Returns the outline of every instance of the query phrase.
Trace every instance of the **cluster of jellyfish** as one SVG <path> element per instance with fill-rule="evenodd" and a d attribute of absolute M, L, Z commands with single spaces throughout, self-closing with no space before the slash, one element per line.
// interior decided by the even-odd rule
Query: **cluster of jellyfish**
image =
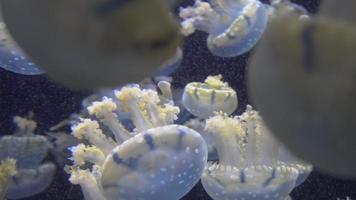
<path fill-rule="evenodd" d="M 189 192 L 199 180 L 210 197 L 216 200 L 251 199 L 266 199 L 287 200 L 292 189 L 303 182 L 313 168 L 289 153 L 279 142 L 275 140 L 259 115 L 249 104 L 242 115 L 236 116 L 229 116 L 238 106 L 237 93 L 219 76 L 208 76 L 203 83 L 193 82 L 186 85 L 181 100 L 184 107 L 196 117 L 181 124 L 175 124 L 181 108 L 174 103 L 170 82 L 164 81 L 158 82 L 157 89 L 144 89 L 137 85 L 128 85 L 116 90 L 112 91 L 112 95 L 87 103 L 87 113 L 72 125 L 72 134 L 83 142 L 70 148 L 72 154 L 70 158 L 74 164 L 65 167 L 70 176 L 69 181 L 73 184 L 79 184 L 86 199 L 106 200 L 123 199 L 179 199 Z"/>

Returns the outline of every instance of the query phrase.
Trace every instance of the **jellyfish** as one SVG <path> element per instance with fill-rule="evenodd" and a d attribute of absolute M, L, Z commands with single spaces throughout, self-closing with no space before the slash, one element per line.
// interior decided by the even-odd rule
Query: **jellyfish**
<path fill-rule="evenodd" d="M 44 73 L 40 68 L 29 59 L 15 43 L 8 33 L 6 29 L 4 22 L 0 22 L 0 67 L 8 71 L 9 71 L 20 74 L 27 75 L 36 75 Z"/>
<path fill-rule="evenodd" d="M 311 166 L 295 158 L 284 149 L 273 137 L 257 112 L 248 105 L 245 112 L 239 116 L 231 117 L 221 112 L 206 120 L 206 129 L 213 137 L 216 145 L 219 161 L 217 162 L 209 162 L 206 167 L 202 176 L 202 183 L 205 190 L 214 200 L 255 199 L 263 200 L 264 199 L 285 200 L 290 199 L 289 194 L 296 185 L 302 183 L 311 170 Z"/>
<path fill-rule="evenodd" d="M 266 27 L 268 19 L 268 15 L 267 10 L 264 4 L 257 0 L 241 0 L 237 1 L 231 0 L 210 0 L 206 2 L 200 0 L 196 0 L 194 6 L 180 9 L 179 16 L 183 20 L 181 23 L 183 35 L 187 36 L 193 33 L 197 30 L 207 32 L 209 35 L 207 39 L 207 45 L 210 51 L 215 55 L 223 57 L 231 57 L 240 55 L 247 52 L 253 48 L 262 35 Z"/>
<path fill-rule="evenodd" d="M 6 195 L 7 189 L 11 181 L 11 178 L 17 174 L 16 167 L 16 160 L 8 158 L 9 159 L 2 160 L 0 163 L 0 199 L 5 199 Z"/>
<path fill-rule="evenodd" d="M 259 110 L 261 115 L 272 132 L 292 153 L 309 162 L 322 171 L 334 175 L 352 177 L 356 177 L 356 139 L 354 131 L 356 127 L 353 122 L 356 117 L 356 109 L 355 104 L 356 98 L 355 79 L 355 65 L 356 61 L 353 51 L 356 47 L 356 26 L 341 18 L 333 18 L 325 13 L 322 15 L 316 16 L 307 21 L 288 18 L 282 18 L 270 24 L 268 30 L 253 54 L 248 67 L 248 89 L 251 99 Z"/>
<path fill-rule="evenodd" d="M 16 0 L 3 0 L 1 4 L 2 14 L 9 31 L 19 45 L 30 58 L 43 69 L 49 77 L 60 83 L 75 89 L 87 89 L 91 90 L 115 86 L 132 82 L 138 82 L 156 69 L 165 61 L 173 57 L 180 43 L 179 26 L 175 19 L 170 15 L 167 7 L 159 0 L 148 1 L 144 0 L 133 1 L 99 0 L 90 1 L 84 0 L 57 0 L 53 1 L 41 0 L 20 1 Z"/>
<path fill-rule="evenodd" d="M 128 199 L 146 200 L 167 199 L 178 199 L 190 191 L 200 178 L 207 160 L 207 149 L 205 141 L 197 132 L 182 125 L 173 124 L 179 111 L 170 98 L 170 84 L 166 82 L 159 82 L 158 85 L 164 98 L 160 98 L 156 90 L 142 89 L 137 85 L 129 85 L 115 91 L 116 100 L 109 98 L 104 98 L 100 101 L 94 101 L 87 109 L 93 118 L 82 118 L 79 123 L 72 126 L 72 134 L 76 137 L 87 141 L 71 148 L 73 165 L 65 169 L 71 174 L 70 179 L 71 184 L 80 184 L 85 199 L 105 200 Z M 133 130 L 128 130 L 120 121 L 114 110 L 121 106 L 124 112 L 128 112 L 135 127 Z"/>
<path fill-rule="evenodd" d="M 214 76 L 209 76 L 205 79 L 204 83 L 196 82 L 192 82 L 186 85 L 182 97 L 182 103 L 185 109 L 189 112 L 198 117 L 184 121 L 184 125 L 195 130 L 202 135 L 208 146 L 208 160 L 217 160 L 217 155 L 216 148 L 213 139 L 211 135 L 206 133 L 204 129 L 205 125 L 205 120 L 210 117 L 214 115 L 215 112 L 221 111 L 225 113 L 229 114 L 233 113 L 236 109 L 238 105 L 237 95 L 235 90 L 230 87 L 227 82 L 223 82 L 221 74 Z"/>
<path fill-rule="evenodd" d="M 194 82 L 190 83 L 185 86 L 184 91 L 182 98 L 182 102 L 186 109 L 191 113 L 196 116 L 200 118 L 205 119 L 213 115 L 217 111 L 222 111 L 228 114 L 234 112 L 237 107 L 238 103 L 236 92 L 225 82 L 221 81 L 222 77 L 220 74 L 216 76 L 209 76 L 205 79 L 204 83 Z"/>
<path fill-rule="evenodd" d="M 9 158 L 16 160 L 17 174 L 13 176 L 7 188 L 6 197 L 12 199 L 17 199 L 27 197 L 41 192 L 49 186 L 53 179 L 56 168 L 54 164 L 49 162 L 42 164 L 42 162 L 47 155 L 49 148 L 51 148 L 51 143 L 43 136 L 34 134 L 34 131 L 37 125 L 35 121 L 17 116 L 13 118 L 17 128 L 14 135 L 8 135 L 0 138 L 0 160 L 5 160 Z"/>

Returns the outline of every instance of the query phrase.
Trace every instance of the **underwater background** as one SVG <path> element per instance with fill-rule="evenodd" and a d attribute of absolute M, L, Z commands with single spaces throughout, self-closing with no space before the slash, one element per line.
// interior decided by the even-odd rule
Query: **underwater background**
<path fill-rule="evenodd" d="M 41 134 L 60 121 L 68 118 L 71 113 L 79 112 L 81 105 L 81 101 L 92 93 L 83 91 L 73 91 L 52 81 L 41 75 L 35 76 L 27 76 L 13 73 L 0 68 L 0 136 L 5 135 L 12 134 L 15 128 L 13 122 L 14 115 L 26 116 L 30 110 L 34 113 L 34 120 L 39 124 L 36 133 Z M 209 75 L 214 75 L 221 74 L 228 83 L 238 92 L 239 106 L 235 114 L 240 114 L 245 108 L 249 101 L 246 91 L 245 72 L 246 65 L 249 57 L 249 53 L 233 58 L 224 58 L 215 56 L 210 53 L 206 46 L 206 40 L 207 34 L 202 32 L 198 32 L 190 36 L 185 38 L 183 49 L 184 58 L 181 66 L 168 74 L 173 77 L 172 87 L 181 88 L 188 83 L 194 81 L 202 81 Z M 350 197 L 356 199 L 356 181 L 339 178 L 324 174 L 315 169 L 304 183 L 293 190 L 291 197 L 295 200 L 325 200 Z M 79 185 L 72 185 L 68 180 L 69 175 L 65 173 L 62 168 L 58 168 L 53 182 L 44 192 L 24 199 L 33 200 L 74 200 L 83 199 Z M 205 192 L 199 182 L 182 200 L 206 200 L 211 199 Z M 319 0 L 299 0 L 294 2 L 303 5 L 309 12 L 314 13 L 318 11 Z M 185 1 L 183 5 L 192 5 L 193 1 Z M 48 156 L 47 160 L 54 160 Z"/>

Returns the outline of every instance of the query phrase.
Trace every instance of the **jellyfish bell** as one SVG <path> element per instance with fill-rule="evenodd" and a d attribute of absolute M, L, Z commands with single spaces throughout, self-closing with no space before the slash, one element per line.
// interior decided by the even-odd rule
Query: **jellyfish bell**
<path fill-rule="evenodd" d="M 253 102 L 259 110 L 266 123 L 278 139 L 293 153 L 302 159 L 311 163 L 318 168 L 326 172 L 343 176 L 356 177 L 356 151 L 355 122 L 356 114 L 355 65 L 356 61 L 353 52 L 356 47 L 356 28 L 347 23 L 342 23 L 330 19 L 326 19 L 320 16 L 315 20 L 303 21 L 287 18 L 278 20 L 272 23 L 261 43 L 252 56 L 248 71 L 248 79 L 249 93 Z"/>
<path fill-rule="evenodd" d="M 177 24 L 169 14 L 167 7 L 157 0 L 151 1 L 140 0 L 136 1 L 103 1 L 97 0 L 91 1 L 79 0 L 81 1 L 59 0 L 55 1 L 37 0 L 24 1 L 18 0 L 3 0 L 1 6 L 4 19 L 11 34 L 24 51 L 53 79 L 70 87 L 81 89 L 95 89 L 103 87 L 116 86 L 124 83 L 137 81 L 141 80 L 153 71 L 162 63 L 170 58 L 175 54 L 180 41 Z"/>
<path fill-rule="evenodd" d="M 196 0 L 193 7 L 181 8 L 179 15 L 184 20 L 181 22 L 182 28 L 182 33 L 185 35 L 189 35 L 195 32 L 195 30 L 200 30 L 208 33 L 207 44 L 210 51 L 215 55 L 223 57 L 231 57 L 240 55 L 247 52 L 253 48 L 262 35 L 266 27 L 268 19 L 267 11 L 264 5 L 259 0 L 244 0 L 240 1 L 226 0 L 213 0 L 206 2 L 200 0 Z"/>
<path fill-rule="evenodd" d="M 238 103 L 237 96 L 236 92 L 225 82 L 221 81 L 222 77 L 220 74 L 216 76 L 208 76 L 204 82 L 205 83 L 195 82 L 190 83 L 185 86 L 182 98 L 182 102 L 184 106 L 189 112 L 198 117 L 204 119 L 205 119 L 215 114 L 213 113 L 221 111 L 225 113 L 230 114 L 236 110 Z"/>
<path fill-rule="evenodd" d="M 121 146 L 114 149 L 111 156 L 104 163 L 101 183 L 103 188 L 103 192 L 107 199 L 117 199 L 118 196 L 125 199 L 179 199 L 191 190 L 200 177 L 205 165 L 207 156 L 207 150 L 203 140 L 198 133 L 184 126 L 172 125 L 168 126 L 152 129 L 143 134 L 140 134 L 132 140 L 127 141 Z"/>

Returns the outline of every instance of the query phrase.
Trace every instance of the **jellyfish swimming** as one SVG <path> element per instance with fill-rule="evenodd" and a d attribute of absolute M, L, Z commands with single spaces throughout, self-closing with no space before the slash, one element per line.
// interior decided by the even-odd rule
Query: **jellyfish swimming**
<path fill-rule="evenodd" d="M 14 135 L 7 135 L 0 138 L 0 160 L 5 160 L 9 158 L 14 159 L 16 162 L 17 173 L 11 179 L 7 188 L 6 197 L 10 199 L 18 199 L 34 195 L 46 189 L 52 181 L 56 168 L 54 164 L 49 162 L 41 164 L 47 155 L 48 149 L 51 148 L 51 143 L 43 136 L 34 134 L 34 131 L 37 125 L 35 121 L 17 116 L 13 118 L 17 128 Z"/>
<path fill-rule="evenodd" d="M 270 24 L 268 30 L 253 54 L 248 67 L 248 86 L 251 99 L 259 110 L 261 115 L 272 132 L 293 154 L 309 162 L 321 170 L 328 173 L 341 176 L 356 177 L 356 146 L 355 127 L 356 110 L 355 103 L 356 99 L 355 76 L 356 71 L 354 65 L 356 61 L 353 51 L 356 47 L 356 27 L 342 18 L 333 18 L 325 13 L 321 14 L 307 21 L 285 18 L 276 20 Z"/>
<path fill-rule="evenodd" d="M 155 90 L 147 89 L 142 89 L 137 85 L 129 85 L 115 91 L 115 99 L 104 98 L 100 101 L 94 101 L 87 109 L 92 118 L 83 118 L 72 127 L 72 134 L 76 137 L 87 141 L 71 148 L 73 165 L 66 169 L 71 174 L 70 179 L 71 184 L 80 184 L 85 199 L 105 200 L 128 199 L 146 200 L 167 199 L 179 199 L 194 187 L 200 178 L 207 160 L 207 146 L 202 137 L 195 131 L 185 126 L 173 124 L 179 111 L 171 99 L 169 82 L 159 82 L 158 87 L 162 90 L 163 99 Z M 135 126 L 131 131 L 123 125 L 115 111 L 119 106 L 125 112 L 129 113 L 132 121 Z"/>
<path fill-rule="evenodd" d="M 8 33 L 6 29 L 4 22 L 0 22 L 0 67 L 8 71 L 9 71 L 20 74 L 27 75 L 36 75 L 44 73 L 40 68 L 29 59 L 15 43 Z"/>
<path fill-rule="evenodd" d="M 198 117 L 203 119 L 207 118 L 211 116 L 218 111 L 222 111 L 228 114 L 234 112 L 237 107 L 238 103 L 236 92 L 225 82 L 221 81 L 222 77 L 220 74 L 216 76 L 209 76 L 205 79 L 204 83 L 196 82 L 191 82 L 185 86 L 182 98 L 182 102 L 184 106 L 189 112 Z"/>
<path fill-rule="evenodd" d="M 206 120 L 206 131 L 212 135 L 216 146 L 219 160 L 218 162 L 209 162 L 206 167 L 202 176 L 202 183 L 205 190 L 214 200 L 257 199 L 261 200 L 263 199 L 286 200 L 290 199 L 289 194 L 295 186 L 304 181 L 311 170 L 311 166 L 294 157 L 285 150 L 273 137 L 256 111 L 255 111 L 248 105 L 245 112 L 239 116 L 231 117 L 221 112 Z"/>
<path fill-rule="evenodd" d="M 74 1 L 70 0 L 58 0 L 54 1 L 40 0 L 19 1 L 15 0 L 3 0 L 1 4 L 3 18 L 11 34 L 19 45 L 30 58 L 43 69 L 49 77 L 62 84 L 77 89 L 86 89 L 90 90 L 111 87 L 132 82 L 138 82 L 156 69 L 165 61 L 174 56 L 181 40 L 178 23 L 170 16 L 168 8 L 160 0 L 116 1 L 110 0 L 106 1 L 98 0 L 91 1 L 83 0 Z"/>
<path fill-rule="evenodd" d="M 179 15 L 183 20 L 181 23 L 183 35 L 187 36 L 193 33 L 197 30 L 203 31 L 209 34 L 207 41 L 207 45 L 212 54 L 223 57 L 231 57 L 240 55 L 247 52 L 253 48 L 262 35 L 267 25 L 268 17 L 267 9 L 264 4 L 257 0 L 242 0 L 238 1 L 230 0 L 210 0 L 207 2 L 199 0 L 196 0 L 194 6 L 180 9 Z"/>

